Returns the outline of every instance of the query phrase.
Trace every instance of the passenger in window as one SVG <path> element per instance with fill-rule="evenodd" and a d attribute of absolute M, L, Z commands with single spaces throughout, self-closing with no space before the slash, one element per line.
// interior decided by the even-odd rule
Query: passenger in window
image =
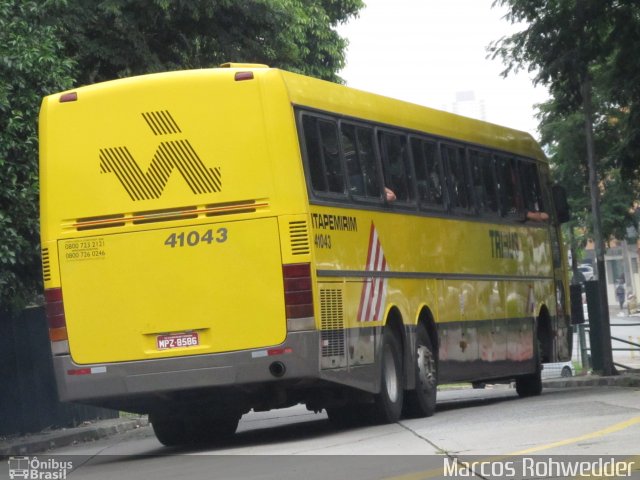
<path fill-rule="evenodd" d="M 513 207 L 503 215 L 507 218 L 517 221 L 525 222 L 529 221 L 542 222 L 546 222 L 549 218 L 548 214 L 544 211 L 534 210 L 520 209 Z"/>
<path fill-rule="evenodd" d="M 541 211 L 531 211 L 527 210 L 525 214 L 525 221 L 530 221 L 545 222 L 549 219 L 549 215 L 545 212 Z"/>
<path fill-rule="evenodd" d="M 394 202 L 397 198 L 393 190 L 390 189 L 386 187 L 384 187 L 385 194 L 385 198 L 387 202 Z"/>
<path fill-rule="evenodd" d="M 548 221 L 549 215 L 545 212 L 540 209 L 538 202 L 533 202 L 533 209 L 525 209 L 523 217 L 523 221 L 525 222 L 527 221 L 544 222 Z"/>

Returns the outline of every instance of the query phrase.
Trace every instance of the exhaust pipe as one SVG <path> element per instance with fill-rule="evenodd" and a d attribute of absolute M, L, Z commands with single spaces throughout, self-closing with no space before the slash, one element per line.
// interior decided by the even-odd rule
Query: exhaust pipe
<path fill-rule="evenodd" d="M 279 378 L 283 376 L 286 372 L 286 367 L 282 362 L 278 361 L 272 363 L 269 367 L 270 372 L 275 378 Z"/>

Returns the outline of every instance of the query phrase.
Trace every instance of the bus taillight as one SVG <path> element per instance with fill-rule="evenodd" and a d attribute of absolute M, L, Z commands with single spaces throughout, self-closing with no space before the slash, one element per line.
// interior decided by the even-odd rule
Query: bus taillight
<path fill-rule="evenodd" d="M 77 92 L 67 92 L 69 93 L 62 94 L 59 98 L 60 103 L 73 102 L 78 100 L 78 97 Z"/>
<path fill-rule="evenodd" d="M 293 331 L 310 330 L 315 329 L 315 325 L 313 299 L 312 287 L 311 270 L 309 262 L 308 263 L 296 264 L 283 265 L 283 272 L 286 314 L 288 331 Z"/>
<path fill-rule="evenodd" d="M 61 342 L 68 341 L 66 325 L 66 321 L 63 302 L 62 289 L 60 288 L 45 289 L 46 314 L 49 330 L 49 335 L 51 342 Z M 61 352 L 53 352 L 56 353 L 63 353 Z"/>

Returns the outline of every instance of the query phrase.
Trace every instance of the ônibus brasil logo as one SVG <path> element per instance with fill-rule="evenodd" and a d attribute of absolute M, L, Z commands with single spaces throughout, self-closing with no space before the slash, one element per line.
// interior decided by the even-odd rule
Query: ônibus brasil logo
<path fill-rule="evenodd" d="M 8 463 L 9 469 L 9 478 L 12 480 L 18 478 L 30 480 L 67 480 L 67 474 L 74 468 L 71 461 L 62 461 L 56 458 L 39 459 L 36 457 L 31 458 L 24 456 L 18 457 L 9 457 Z"/>
<path fill-rule="evenodd" d="M 183 138 L 161 141 L 146 172 L 144 172 L 132 154 L 126 146 L 102 148 L 99 153 L 101 173 L 114 173 L 133 201 L 156 199 L 160 197 L 174 169 L 177 169 L 194 194 L 221 192 L 222 183 L 220 167 L 209 168 L 202 161 L 188 140 Z M 168 111 L 161 111 L 141 113 L 145 121 L 155 136 L 178 135 L 183 132 Z"/>

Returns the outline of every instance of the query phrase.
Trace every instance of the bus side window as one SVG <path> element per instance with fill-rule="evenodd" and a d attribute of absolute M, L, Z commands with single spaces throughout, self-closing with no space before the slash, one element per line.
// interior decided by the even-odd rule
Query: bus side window
<path fill-rule="evenodd" d="M 537 212 L 545 210 L 541 191 L 537 165 L 534 163 L 526 162 L 522 162 L 519 169 L 521 182 L 523 193 L 524 206 L 528 211 Z"/>
<path fill-rule="evenodd" d="M 398 202 L 409 202 L 413 201 L 413 177 L 408 154 L 405 136 L 386 132 L 382 132 L 380 136 L 385 186 L 393 191 L 396 197 Z"/>
<path fill-rule="evenodd" d="M 503 216 L 517 217 L 519 219 L 524 216 L 524 212 L 522 198 L 516 169 L 515 158 L 500 156 L 497 157 L 498 177 L 498 189 L 500 198 L 501 214 Z"/>
<path fill-rule="evenodd" d="M 356 133 L 354 125 L 341 123 L 340 127 L 343 151 L 347 172 L 349 187 L 349 191 L 352 195 L 359 196 L 365 196 L 364 176 L 358 153 Z"/>
<path fill-rule="evenodd" d="M 377 163 L 375 153 L 373 138 L 374 133 L 372 128 L 352 125 L 343 122 L 340 127 L 342 136 L 343 147 L 349 182 L 349 189 L 351 194 L 355 196 L 366 197 L 373 199 L 379 199 L 381 195 Z"/>
<path fill-rule="evenodd" d="M 343 168 L 339 151 L 337 126 L 335 122 L 308 115 L 303 115 L 303 126 L 307 158 L 310 170 L 312 187 L 317 192 L 337 193 L 342 194 L 345 190 L 344 175 Z"/>
<path fill-rule="evenodd" d="M 327 190 L 324 169 L 321 152 L 320 143 L 320 139 L 317 127 L 317 118 L 306 115 L 302 115 L 302 120 L 306 154 L 311 179 L 311 183 L 313 190 L 322 192 Z"/>
<path fill-rule="evenodd" d="M 380 175 L 376 156 L 374 134 L 373 128 L 367 127 L 357 127 L 358 152 L 360 159 L 360 164 L 362 168 L 366 196 L 372 198 L 379 199 L 381 195 L 380 180 Z"/>
<path fill-rule="evenodd" d="M 415 138 L 411 138 L 411 145 L 414 163 L 418 197 L 420 204 L 426 206 L 442 206 L 444 202 L 442 180 L 442 167 L 435 142 Z"/>
<path fill-rule="evenodd" d="M 498 195 L 495 177 L 495 167 L 493 159 L 489 153 L 476 150 L 470 150 L 470 159 L 472 183 L 480 214 L 498 214 Z"/>
<path fill-rule="evenodd" d="M 443 159 L 448 168 L 449 189 L 451 205 L 452 208 L 468 210 L 471 206 L 471 201 L 470 197 L 468 173 L 466 166 L 466 157 L 464 148 L 450 145 L 442 145 L 442 149 Z"/>

